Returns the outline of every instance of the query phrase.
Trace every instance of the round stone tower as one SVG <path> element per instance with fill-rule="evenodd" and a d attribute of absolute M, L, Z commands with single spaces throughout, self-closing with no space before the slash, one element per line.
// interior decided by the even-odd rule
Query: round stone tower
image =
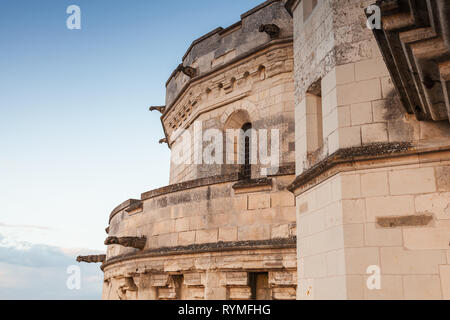
<path fill-rule="evenodd" d="M 112 211 L 109 220 L 106 260 L 102 266 L 105 275 L 103 299 L 296 299 L 296 224 L 294 195 L 286 189 L 295 177 L 295 153 L 293 33 L 292 19 L 284 6 L 286 1 L 270 0 L 241 15 L 240 21 L 227 28 L 218 28 L 194 41 L 167 82 L 166 105 L 150 108 L 162 113 L 161 119 L 165 137 L 159 142 L 167 144 L 171 151 L 170 186 L 143 193 L 140 199 L 127 200 Z"/>

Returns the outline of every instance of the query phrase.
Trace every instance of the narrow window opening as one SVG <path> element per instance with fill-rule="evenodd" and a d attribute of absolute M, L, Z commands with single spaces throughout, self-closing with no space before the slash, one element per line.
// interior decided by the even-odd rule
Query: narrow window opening
<path fill-rule="evenodd" d="M 247 123 L 242 126 L 242 130 L 244 134 L 244 162 L 241 166 L 240 172 L 241 178 L 241 179 L 246 180 L 252 179 L 251 178 L 251 155 L 250 157 L 251 151 L 251 133 L 252 125 L 251 123 Z"/>

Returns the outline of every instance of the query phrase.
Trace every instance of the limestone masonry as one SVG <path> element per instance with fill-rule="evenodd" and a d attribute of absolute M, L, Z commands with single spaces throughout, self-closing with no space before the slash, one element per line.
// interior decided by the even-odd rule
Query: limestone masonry
<path fill-rule="evenodd" d="M 376 0 L 270 0 L 241 15 L 241 20 L 226 29 L 218 28 L 194 41 L 166 83 L 166 105 L 150 108 L 162 113 L 163 140 L 172 151 L 169 186 L 143 193 L 140 199 L 130 199 L 113 210 L 109 218 L 106 256 L 79 257 L 79 261 L 101 262 L 104 273 L 103 299 L 282 299 L 450 299 L 450 2 L 445 0 L 379 0 L 375 4 L 381 13 L 381 28 L 372 30 L 367 26 L 368 8 Z M 245 146 L 224 140 L 224 158 L 238 159 L 238 149 L 245 152 L 244 162 L 219 164 L 195 163 L 196 143 L 204 147 L 209 144 L 196 134 L 210 129 L 224 133 L 228 130 L 277 130 L 279 134 L 279 166 L 249 163 L 249 155 L 253 140 L 245 138 Z M 188 132 L 193 139 L 187 139 L 180 132 Z M 275 146 L 276 141 L 271 137 L 268 143 Z"/>

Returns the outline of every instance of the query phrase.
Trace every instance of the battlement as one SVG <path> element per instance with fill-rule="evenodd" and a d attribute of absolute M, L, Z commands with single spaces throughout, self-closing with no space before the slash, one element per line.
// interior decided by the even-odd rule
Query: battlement
<path fill-rule="evenodd" d="M 241 15 L 241 20 L 226 28 L 219 27 L 194 41 L 188 49 L 182 59 L 182 63 L 173 72 L 166 83 L 166 112 L 174 104 L 180 94 L 191 79 L 203 76 L 218 68 L 234 60 L 234 61 L 244 57 L 259 47 L 273 40 L 278 39 L 292 38 L 292 20 L 284 6 L 286 0 L 269 0 Z"/>

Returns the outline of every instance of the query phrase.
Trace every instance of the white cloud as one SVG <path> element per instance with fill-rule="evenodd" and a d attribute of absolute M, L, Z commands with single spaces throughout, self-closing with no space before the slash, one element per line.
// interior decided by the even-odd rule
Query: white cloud
<path fill-rule="evenodd" d="M 78 264 L 75 260 L 78 253 L 82 252 L 86 254 L 96 254 L 100 252 L 94 250 L 90 251 L 85 249 L 64 249 L 53 246 L 32 244 L 27 242 L 13 241 L 9 240 L 0 233 L 0 299 L 22 299 L 26 300 L 43 299 L 100 299 L 101 295 L 103 275 L 98 264 Z M 67 268 L 69 265 L 78 265 L 81 269 L 81 290 L 69 290 L 66 285 L 67 277 L 68 279 Z"/>

